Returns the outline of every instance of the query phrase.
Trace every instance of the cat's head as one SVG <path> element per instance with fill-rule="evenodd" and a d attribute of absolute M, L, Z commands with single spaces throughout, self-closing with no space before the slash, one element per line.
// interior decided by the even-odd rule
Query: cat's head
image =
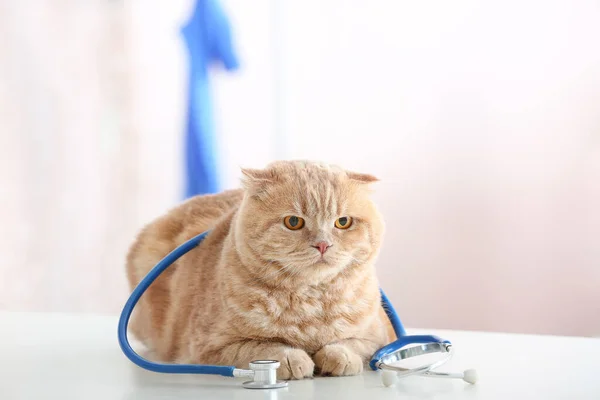
<path fill-rule="evenodd" d="M 246 193 L 238 214 L 236 225 L 236 244 L 242 255 L 255 260 L 248 265 L 255 269 L 254 273 L 266 281 L 293 280 L 316 284 L 326 281 L 351 266 L 371 264 L 379 251 L 384 228 L 382 218 L 370 198 L 370 184 L 378 180 L 370 175 L 346 171 L 338 167 L 308 161 L 278 161 L 261 170 L 247 169 L 242 170 L 244 176 L 243 183 Z"/>

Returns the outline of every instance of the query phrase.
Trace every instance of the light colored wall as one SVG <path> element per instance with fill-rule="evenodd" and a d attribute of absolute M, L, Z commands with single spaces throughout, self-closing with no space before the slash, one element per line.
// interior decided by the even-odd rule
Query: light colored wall
<path fill-rule="evenodd" d="M 406 323 L 413 326 L 591 335 L 600 333 L 600 81 L 600 53 L 598 49 L 600 5 L 593 1 L 432 1 L 415 2 L 316 0 L 300 2 L 286 1 L 276 10 L 283 19 L 278 41 L 283 44 L 275 59 L 281 67 L 279 108 L 282 118 L 279 132 L 285 136 L 278 149 L 284 157 L 321 159 L 377 174 L 381 179 L 376 198 L 387 220 L 387 236 L 378 266 L 383 285 L 402 313 Z M 222 103 L 223 115 L 237 115 L 230 104 Z M 238 2 L 229 2 L 231 11 L 243 19 Z"/>
<path fill-rule="evenodd" d="M 232 19 L 243 67 L 234 75 L 216 70 L 214 84 L 221 167 L 226 187 L 237 186 L 240 166 L 260 167 L 275 158 L 314 158 L 377 174 L 381 179 L 375 197 L 387 220 L 387 234 L 378 268 L 383 285 L 409 326 L 587 335 L 600 334 L 600 118 L 600 54 L 597 50 L 600 9 L 595 1 L 426 1 L 422 2 L 358 1 L 222 0 Z M 85 114 L 72 125 L 62 125 L 33 108 L 36 92 L 19 97 L 18 113 L 0 120 L 2 135 L 4 199 L 10 204 L 2 216 L 2 258 L 0 308 L 116 312 L 125 298 L 121 260 L 132 235 L 140 225 L 177 201 L 181 184 L 181 135 L 184 124 L 185 52 L 178 31 L 192 3 L 131 0 L 121 14 L 129 51 L 120 59 L 129 68 L 119 76 L 128 88 L 111 92 L 128 94 L 119 104 L 130 106 L 123 130 L 130 133 L 116 160 L 130 169 L 130 185 L 119 185 L 118 168 L 107 169 L 90 143 L 98 134 L 94 117 Z M 27 164 L 23 132 L 42 132 L 42 126 L 69 133 L 63 144 L 80 143 L 87 169 L 65 184 L 73 195 L 96 203 L 71 202 L 58 216 L 42 206 L 33 216 L 23 204 L 31 198 L 31 186 L 20 186 L 24 165 L 55 166 L 50 172 L 60 182 L 60 172 L 78 162 Z M 43 43 L 59 44 L 69 40 L 69 30 L 36 44 L 15 39 L 19 27 L 14 20 L 0 50 L 17 60 L 43 53 Z M 43 74 L 54 64 L 40 59 L 39 63 L 27 62 L 41 83 L 55 82 L 55 94 L 67 87 Z M 19 70 L 11 70 L 10 79 L 0 79 L 0 103 L 6 111 Z M 90 84 L 100 94 L 103 87 L 90 73 L 79 75 L 73 86 Z M 105 98 L 95 94 L 81 104 L 96 110 Z M 46 218 L 41 231 L 50 242 L 36 248 L 40 230 L 36 215 Z M 58 94 L 52 98 L 60 104 L 75 105 L 78 98 Z M 15 250 L 39 249 L 34 259 L 18 256 Z M 102 183 L 91 193 L 88 176 L 99 176 Z M 36 129 L 23 130 L 23 121 L 37 121 Z M 79 55 L 92 58 L 95 52 L 82 46 Z M 78 250 L 73 256 L 64 244 L 69 239 Z M 82 14 L 91 19 L 102 8 L 100 0 L 95 11 Z M 115 212 L 122 213 L 115 225 L 107 223 Z M 8 226 L 20 226 L 28 227 L 17 235 Z M 57 192 L 45 187 L 43 196 L 58 196 Z M 97 24 L 94 32 L 111 32 Z M 17 51 L 26 42 L 29 54 Z M 49 282 L 53 289 L 37 290 Z M 16 14 L 3 12 L 5 20 Z M 68 14 L 56 11 L 56 19 Z"/>

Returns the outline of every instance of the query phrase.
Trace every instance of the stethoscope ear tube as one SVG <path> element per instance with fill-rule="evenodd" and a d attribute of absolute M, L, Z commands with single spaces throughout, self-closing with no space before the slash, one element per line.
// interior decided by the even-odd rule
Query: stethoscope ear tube
<path fill-rule="evenodd" d="M 193 237 L 175 249 L 162 259 L 135 287 L 122 310 L 119 320 L 117 333 L 119 344 L 123 353 L 135 364 L 144 369 L 155 372 L 181 374 L 203 374 L 220 375 L 234 378 L 235 366 L 209 365 L 183 364 L 160 363 L 149 361 L 136 353 L 130 344 L 127 336 L 128 324 L 134 308 L 141 297 L 148 288 L 158 277 L 162 272 L 173 264 L 178 259 L 198 246 L 204 239 L 208 235 L 208 231 Z"/>

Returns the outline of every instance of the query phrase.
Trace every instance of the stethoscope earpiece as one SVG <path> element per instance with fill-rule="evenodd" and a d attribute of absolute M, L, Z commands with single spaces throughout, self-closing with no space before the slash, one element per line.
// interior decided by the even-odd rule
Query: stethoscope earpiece
<path fill-rule="evenodd" d="M 381 375 L 381 379 L 384 386 L 389 387 L 393 386 L 397 383 L 399 379 L 396 371 L 388 370 L 383 370 Z"/>
<path fill-rule="evenodd" d="M 473 384 L 475 384 L 478 380 L 478 375 L 476 370 L 474 369 L 468 369 L 463 372 L 463 380 L 468 383 Z"/>

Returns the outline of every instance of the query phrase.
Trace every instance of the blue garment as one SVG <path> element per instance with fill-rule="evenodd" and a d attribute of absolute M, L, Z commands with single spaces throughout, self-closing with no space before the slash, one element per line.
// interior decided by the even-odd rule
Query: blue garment
<path fill-rule="evenodd" d="M 189 80 L 187 121 L 185 147 L 186 165 L 186 177 L 185 198 L 199 194 L 214 193 L 220 190 L 217 171 L 215 139 L 208 72 L 210 65 L 214 62 L 220 62 L 225 69 L 229 71 L 235 70 L 240 66 L 232 44 L 232 38 L 229 22 L 223 10 L 220 6 L 218 0 L 196 0 L 194 11 L 190 19 L 181 30 L 188 48 L 189 56 Z"/>

